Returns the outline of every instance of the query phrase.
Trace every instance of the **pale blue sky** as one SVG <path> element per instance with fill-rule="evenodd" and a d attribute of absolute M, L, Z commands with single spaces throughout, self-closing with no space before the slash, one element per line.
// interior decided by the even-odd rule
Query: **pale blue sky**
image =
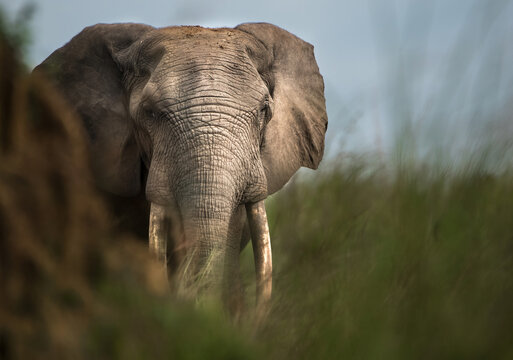
<path fill-rule="evenodd" d="M 325 78 L 327 104 L 330 124 L 328 147 L 362 152 L 371 151 L 390 152 L 397 134 L 406 122 L 429 139 L 426 145 L 419 144 L 420 148 L 434 144 L 449 142 L 462 142 L 462 146 L 486 126 L 480 118 L 476 119 L 476 112 L 490 111 L 512 101 L 512 65 L 502 59 L 513 57 L 513 10 L 510 1 L 493 0 L 485 1 L 457 0 L 370 0 L 366 1 L 320 0 L 264 0 L 254 1 L 232 0 L 87 0 L 35 0 L 36 10 L 32 23 L 34 41 L 30 49 L 28 61 L 34 66 L 86 26 L 101 22 L 141 22 L 156 26 L 180 25 L 231 26 L 250 21 L 266 21 L 280 26 L 313 44 L 321 72 Z M 2 5 L 12 17 L 25 0 L 0 0 Z M 502 121 L 512 136 L 513 130 L 506 119 L 494 119 L 488 121 Z"/>

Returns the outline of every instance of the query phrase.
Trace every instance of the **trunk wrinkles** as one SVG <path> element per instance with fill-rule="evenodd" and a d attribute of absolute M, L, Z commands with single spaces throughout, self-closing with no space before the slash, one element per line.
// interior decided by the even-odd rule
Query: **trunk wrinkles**
<path fill-rule="evenodd" d="M 250 182 L 263 177 L 263 171 L 255 175 L 252 165 L 257 155 L 247 149 L 248 145 L 246 139 L 250 134 L 236 116 L 228 117 L 215 113 L 213 108 L 203 105 L 203 109 L 212 111 L 194 116 L 182 113 L 173 115 L 177 121 L 173 126 L 175 142 L 169 152 L 155 153 L 152 160 L 147 187 L 154 196 L 149 197 L 151 201 L 162 197 L 162 192 L 167 191 L 180 214 L 183 227 L 185 257 L 178 275 L 185 277 L 180 283 L 191 296 L 205 291 L 224 292 L 234 288 L 232 278 L 239 275 L 238 262 L 241 235 L 233 236 L 231 226 L 232 217 L 243 217 L 234 215 L 241 202 Z M 151 249 L 161 259 L 165 241 L 157 240 L 166 230 L 150 229 L 150 243 L 159 244 L 159 249 Z M 265 278 L 269 274 L 265 271 L 259 276 Z M 184 126 L 190 129 L 184 132 Z M 155 211 L 152 216 L 159 216 Z M 153 223 L 163 222 L 158 220 Z"/>

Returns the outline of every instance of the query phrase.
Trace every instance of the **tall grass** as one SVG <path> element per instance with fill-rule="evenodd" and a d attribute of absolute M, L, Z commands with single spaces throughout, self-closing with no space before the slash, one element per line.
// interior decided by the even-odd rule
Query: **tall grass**
<path fill-rule="evenodd" d="M 426 176 L 427 169 L 420 171 L 402 171 L 391 177 L 380 170 L 363 174 L 365 166 L 342 169 L 335 167 L 316 180 L 291 185 L 268 203 L 275 258 L 276 278 L 273 309 L 269 321 L 257 336 L 272 358 L 340 358 L 357 359 L 468 358 L 507 359 L 513 356 L 513 218 L 513 177 L 509 175 L 496 176 L 480 173 L 478 169 L 459 174 Z"/>

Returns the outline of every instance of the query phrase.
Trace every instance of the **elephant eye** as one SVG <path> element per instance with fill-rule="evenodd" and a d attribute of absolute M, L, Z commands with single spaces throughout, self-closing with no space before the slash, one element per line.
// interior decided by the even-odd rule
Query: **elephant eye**
<path fill-rule="evenodd" d="M 270 102 L 269 98 L 266 98 L 263 103 L 262 105 L 261 112 L 263 115 L 264 121 L 264 125 L 268 123 L 272 116 L 271 101 Z"/>
<path fill-rule="evenodd" d="M 146 118 L 155 119 L 157 118 L 157 114 L 152 106 L 148 105 L 143 105 L 142 110 L 142 115 Z"/>

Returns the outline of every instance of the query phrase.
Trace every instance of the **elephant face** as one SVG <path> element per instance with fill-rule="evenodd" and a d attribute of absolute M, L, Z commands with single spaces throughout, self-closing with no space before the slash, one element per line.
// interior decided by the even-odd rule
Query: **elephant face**
<path fill-rule="evenodd" d="M 282 187 L 301 165 L 316 169 L 322 157 L 327 126 L 323 81 L 314 58 L 312 46 L 284 30 L 269 24 L 242 24 L 233 29 L 206 29 L 199 27 L 173 27 L 158 29 L 146 25 L 132 24 L 97 25 L 84 30 L 42 63 L 35 71 L 44 71 L 56 80 L 57 85 L 82 118 L 89 137 L 93 171 L 100 187 L 114 194 L 132 197 L 143 190 L 153 207 L 150 217 L 150 245 L 165 260 L 165 242 L 170 240 L 169 219 L 183 229 L 182 243 L 174 237 L 173 247 L 167 254 L 193 253 L 199 269 L 217 253 L 219 273 L 234 272 L 237 264 L 246 206 L 254 243 L 259 239 L 267 248 L 255 246 L 255 256 L 263 259 L 261 264 L 256 264 L 262 278 L 269 275 L 265 261 L 270 262 L 270 249 L 262 200 Z M 172 256 L 167 262 L 180 262 Z"/>
<path fill-rule="evenodd" d="M 149 33 L 117 58 L 124 74 L 123 81 L 129 95 L 129 115 L 133 120 L 136 143 L 140 145 L 140 153 L 148 170 L 146 189 L 147 199 L 153 203 L 165 205 L 174 204 L 185 214 L 185 218 L 197 217 L 199 213 L 210 216 L 222 213 L 229 213 L 240 204 L 261 200 L 267 196 L 267 181 L 260 155 L 260 148 L 266 126 L 271 117 L 272 99 L 270 92 L 247 53 L 246 47 L 250 45 L 249 36 L 245 33 L 197 28 L 179 28 L 175 27 Z M 206 199 L 216 199 L 215 203 L 209 203 Z"/>

